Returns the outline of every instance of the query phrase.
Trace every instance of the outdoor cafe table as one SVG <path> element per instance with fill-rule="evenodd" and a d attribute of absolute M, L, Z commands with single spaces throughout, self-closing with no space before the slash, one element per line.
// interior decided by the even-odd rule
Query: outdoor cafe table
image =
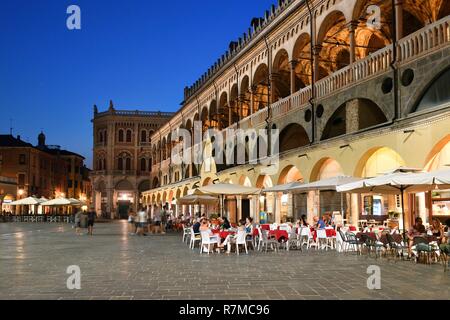
<path fill-rule="evenodd" d="M 289 238 L 288 232 L 285 230 L 270 230 L 269 233 L 269 237 L 275 237 L 275 239 L 279 242 L 281 242 L 283 239 L 286 240 Z"/>
<path fill-rule="evenodd" d="M 329 238 L 336 237 L 337 235 L 335 230 L 333 229 L 325 229 L 327 238 Z M 316 241 L 317 237 L 317 233 L 315 229 L 313 228 L 311 228 L 312 236 L 313 234 L 314 241 Z"/>
<path fill-rule="evenodd" d="M 230 235 L 231 235 L 235 234 L 235 232 L 229 231 L 213 230 L 214 235 L 215 234 L 218 234 L 221 239 L 225 239 Z"/>

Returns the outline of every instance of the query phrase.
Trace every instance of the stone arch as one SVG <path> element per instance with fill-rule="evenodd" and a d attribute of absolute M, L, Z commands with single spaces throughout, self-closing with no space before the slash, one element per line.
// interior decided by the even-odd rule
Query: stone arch
<path fill-rule="evenodd" d="M 450 92 L 448 89 L 448 84 L 450 81 L 450 66 L 438 73 L 425 87 L 423 91 L 422 89 L 421 95 L 414 107 L 412 108 L 412 112 L 417 112 L 426 110 L 433 109 L 440 106 L 450 104 Z"/>
<path fill-rule="evenodd" d="M 183 190 L 182 197 L 183 195 L 183 197 L 188 195 L 189 191 L 189 188 L 186 186 Z"/>
<path fill-rule="evenodd" d="M 281 172 L 278 180 L 278 184 L 280 185 L 289 183 L 294 182 L 299 182 L 303 181 L 303 176 L 300 171 L 296 166 L 292 165 L 287 165 Z"/>
<path fill-rule="evenodd" d="M 211 177 L 207 177 L 207 179 L 206 177 L 202 183 L 202 187 L 210 185 L 214 184 L 213 183 L 212 179 Z"/>
<path fill-rule="evenodd" d="M 297 91 L 311 84 L 311 75 L 312 75 L 310 55 L 311 45 L 311 39 L 309 33 L 302 33 L 296 40 L 293 50 L 291 55 L 296 64 L 295 69 L 295 77 L 296 81 L 295 86 L 296 91 Z"/>
<path fill-rule="evenodd" d="M 290 123 L 281 130 L 279 140 L 279 148 L 280 154 L 287 151 L 305 146 L 310 144 L 310 140 L 308 135 L 305 129 L 300 124 L 296 123 Z"/>
<path fill-rule="evenodd" d="M 239 179 L 239 185 L 250 187 L 252 187 L 252 185 L 251 181 L 249 177 L 244 175 L 240 175 L 242 176 Z"/>
<path fill-rule="evenodd" d="M 178 188 L 176 192 L 176 195 L 175 196 L 177 200 L 181 198 L 182 196 L 182 192 L 181 188 Z"/>
<path fill-rule="evenodd" d="M 231 88 L 230 94 L 230 98 L 231 124 L 237 123 L 240 119 L 240 115 L 241 113 L 239 109 L 240 108 L 239 103 L 239 91 L 238 84 L 234 84 Z"/>
<path fill-rule="evenodd" d="M 240 107 L 241 117 L 244 118 L 250 115 L 250 106 L 251 96 L 250 79 L 248 75 L 245 75 L 242 80 L 241 80 L 239 93 L 240 97 Z"/>
<path fill-rule="evenodd" d="M 357 98 L 340 105 L 328 119 L 322 132 L 321 140 L 325 140 L 329 139 L 364 129 L 387 122 L 387 116 L 383 111 L 376 103 L 369 99 L 363 98 Z"/>
<path fill-rule="evenodd" d="M 134 190 L 133 184 L 128 180 L 127 179 L 123 179 L 123 180 L 118 181 L 115 186 L 115 190 L 124 191 L 129 191 Z"/>
<path fill-rule="evenodd" d="M 310 178 L 310 182 L 318 181 L 321 180 L 338 176 L 343 176 L 344 172 L 342 167 L 338 161 L 330 157 L 326 157 L 319 160 L 314 166 L 312 170 Z"/>
<path fill-rule="evenodd" d="M 269 93 L 269 70 L 267 64 L 261 63 L 258 67 L 254 72 L 252 88 L 253 92 L 253 104 L 254 108 L 253 113 L 258 112 L 256 111 L 266 108 L 268 105 L 270 91 Z"/>
<path fill-rule="evenodd" d="M 154 177 L 152 183 L 152 188 L 154 189 L 160 187 L 159 181 L 158 177 Z"/>
<path fill-rule="evenodd" d="M 223 92 L 220 97 L 219 102 L 218 108 L 218 112 L 214 118 L 217 124 L 217 126 L 220 130 L 228 127 L 229 125 L 229 109 L 230 107 L 228 101 L 228 96 L 227 92 Z"/>
<path fill-rule="evenodd" d="M 269 188 L 274 186 L 272 179 L 269 175 L 259 175 L 256 182 L 256 187 L 264 189 L 265 188 Z"/>
<path fill-rule="evenodd" d="M 216 100 L 212 100 L 210 104 L 209 111 L 209 116 L 208 127 L 206 128 L 210 128 L 212 127 L 217 128 L 218 126 L 217 118 L 218 114 L 217 102 Z"/>
<path fill-rule="evenodd" d="M 448 134 L 437 143 L 433 147 L 428 155 L 424 164 L 424 169 L 427 171 L 431 171 L 448 168 L 450 164 L 450 134 Z"/>
<path fill-rule="evenodd" d="M 406 165 L 406 163 L 402 157 L 398 153 L 392 149 L 387 147 L 380 146 L 369 149 L 360 159 L 357 164 L 355 168 L 354 175 L 356 177 L 361 177 L 365 178 L 377 176 L 379 175 Z"/>
<path fill-rule="evenodd" d="M 290 95 L 291 84 L 290 65 L 290 57 L 288 52 L 284 49 L 280 49 L 276 54 L 273 61 L 273 70 L 272 74 L 273 80 L 272 82 L 274 86 L 272 89 L 274 93 L 273 94 L 273 102 L 275 102 Z"/>

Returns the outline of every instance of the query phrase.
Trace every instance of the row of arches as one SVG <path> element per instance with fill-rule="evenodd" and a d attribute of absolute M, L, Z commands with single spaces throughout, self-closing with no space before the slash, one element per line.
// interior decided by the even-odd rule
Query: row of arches
<path fill-rule="evenodd" d="M 389 147 L 377 146 L 367 150 L 355 164 L 354 172 L 345 172 L 342 165 L 339 160 L 331 157 L 326 157 L 318 160 L 307 177 L 294 165 L 288 165 L 281 169 L 276 176 L 264 175 L 252 176 L 246 175 L 242 175 L 232 180 L 228 178 L 222 182 L 227 183 L 234 183 L 250 187 L 265 188 L 269 188 L 275 185 L 280 185 L 295 182 L 312 182 L 338 176 L 349 175 L 365 178 L 377 176 L 383 173 L 408 165 L 408 161 L 402 157 L 399 153 Z M 450 133 L 439 141 L 430 151 L 423 166 L 424 171 L 432 171 L 447 168 L 450 163 Z M 157 200 L 168 202 L 188 194 L 190 188 L 186 186 L 175 189 L 156 192 L 151 195 L 146 193 L 144 201 L 148 203 L 162 203 Z M 205 186 L 214 183 L 211 177 L 205 177 L 197 186 Z M 172 194 L 174 198 L 170 197 Z"/>

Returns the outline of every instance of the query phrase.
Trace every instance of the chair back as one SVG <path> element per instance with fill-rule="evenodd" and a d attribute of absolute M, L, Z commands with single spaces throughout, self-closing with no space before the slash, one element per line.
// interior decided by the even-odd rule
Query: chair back
<path fill-rule="evenodd" d="M 414 245 L 421 244 L 428 244 L 429 242 L 423 237 L 417 236 L 419 237 L 414 237 L 413 242 Z"/>
<path fill-rule="evenodd" d="M 209 243 L 210 241 L 210 236 L 208 232 L 206 231 L 201 231 L 201 236 L 203 244 L 204 243 Z"/>
<path fill-rule="evenodd" d="M 239 230 L 237 233 L 236 240 L 236 244 L 245 244 L 246 242 L 246 237 L 247 235 L 245 231 Z"/>
<path fill-rule="evenodd" d="M 317 230 L 317 238 L 320 239 L 325 239 L 327 238 L 326 231 L 325 229 L 321 229 Z"/>
<path fill-rule="evenodd" d="M 338 230 L 340 231 L 338 231 L 342 240 L 343 241 L 347 241 L 347 238 L 343 231 L 340 229 Z"/>
<path fill-rule="evenodd" d="M 309 227 L 301 227 L 300 234 L 301 237 L 310 237 L 311 233 L 311 231 Z"/>

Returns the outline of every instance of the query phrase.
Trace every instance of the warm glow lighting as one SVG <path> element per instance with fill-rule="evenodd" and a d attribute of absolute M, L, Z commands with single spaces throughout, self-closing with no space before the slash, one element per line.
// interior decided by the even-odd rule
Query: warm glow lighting
<path fill-rule="evenodd" d="M 23 189 L 19 189 L 18 192 L 19 196 L 22 196 L 24 194 L 24 190 Z"/>
<path fill-rule="evenodd" d="M 83 207 L 82 205 L 82 210 L 85 211 L 87 211 L 88 208 L 85 204 Z"/>

